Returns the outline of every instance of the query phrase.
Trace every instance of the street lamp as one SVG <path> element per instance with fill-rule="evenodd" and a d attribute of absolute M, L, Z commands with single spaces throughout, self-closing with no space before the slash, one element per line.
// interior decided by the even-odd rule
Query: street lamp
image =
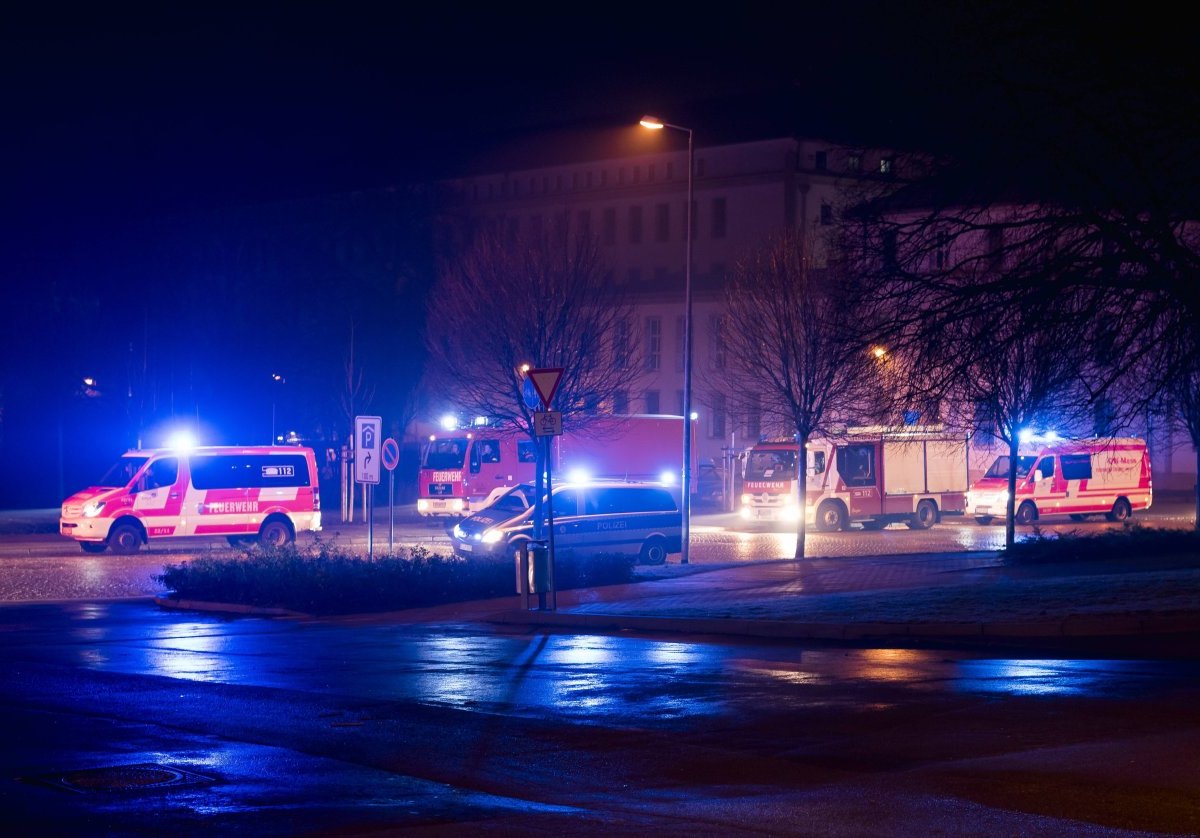
<path fill-rule="evenodd" d="M 691 280 L 693 235 L 694 149 L 693 129 L 665 122 L 655 116 L 643 116 L 639 124 L 643 127 L 653 130 L 668 128 L 686 133 L 688 140 L 686 230 L 684 344 L 683 448 L 682 493 L 682 542 L 681 564 L 689 563 L 691 496 L 692 475 L 691 470 L 692 437 L 691 382 L 692 360 L 692 291 Z"/>

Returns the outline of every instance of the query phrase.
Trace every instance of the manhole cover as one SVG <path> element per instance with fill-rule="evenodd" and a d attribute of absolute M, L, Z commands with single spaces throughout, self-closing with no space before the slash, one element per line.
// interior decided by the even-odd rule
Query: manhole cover
<path fill-rule="evenodd" d="M 80 793 L 108 791 L 146 790 L 213 782 L 211 778 L 181 769 L 159 764 L 147 763 L 76 770 L 67 772 L 48 774 L 30 778 L 21 778 L 26 782 L 37 783 Z"/>

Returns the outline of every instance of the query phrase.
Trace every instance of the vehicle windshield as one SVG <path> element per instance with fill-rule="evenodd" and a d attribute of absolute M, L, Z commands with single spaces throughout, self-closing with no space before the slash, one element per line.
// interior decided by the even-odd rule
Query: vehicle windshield
<path fill-rule="evenodd" d="M 535 495 L 535 487 L 529 484 L 520 484 L 501 496 L 488 507 L 488 511 L 507 512 L 514 514 L 519 514 L 529 508 Z"/>
<path fill-rule="evenodd" d="M 1010 458 L 1007 454 L 998 457 L 985 474 L 984 478 L 1007 478 L 1009 470 Z M 1026 477 L 1037 460 L 1037 456 L 1017 456 L 1016 478 L 1020 480 Z"/>
<path fill-rule="evenodd" d="M 468 446 L 468 438 L 449 438 L 430 441 L 422 463 L 422 468 L 431 469 L 457 469 L 463 467 Z"/>
<path fill-rule="evenodd" d="M 745 480 L 794 480 L 797 476 L 797 468 L 798 452 L 789 450 L 775 450 L 773 451 L 752 451 L 748 458 L 745 470 Z"/>
<path fill-rule="evenodd" d="M 150 458 L 146 456 L 134 456 L 132 457 L 123 457 L 108 469 L 97 485 L 101 487 L 125 487 Z"/>

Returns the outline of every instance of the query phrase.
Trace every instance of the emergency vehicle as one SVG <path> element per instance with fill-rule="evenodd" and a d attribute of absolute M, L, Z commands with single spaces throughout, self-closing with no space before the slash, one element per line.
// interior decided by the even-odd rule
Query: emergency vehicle
<path fill-rule="evenodd" d="M 424 451 L 418 479 L 417 511 L 425 517 L 464 517 L 483 508 L 513 486 L 535 481 L 537 443 L 519 431 L 482 428 L 431 435 Z M 682 417 L 665 415 L 608 415 L 585 418 L 575 427 L 565 429 L 562 435 L 550 437 L 552 478 L 573 481 L 604 479 L 678 483 L 682 466 L 683 432 Z"/>
<path fill-rule="evenodd" d="M 167 449 L 139 449 L 126 452 L 97 484 L 67 498 L 61 506 L 60 534 L 78 541 L 83 552 L 132 554 L 151 539 L 194 536 L 227 538 L 232 545 L 252 540 L 275 547 L 291 543 L 299 531 L 320 531 L 321 523 L 318 473 L 312 449 L 290 446 L 200 447 L 187 450 Z"/>
<path fill-rule="evenodd" d="M 1072 520 L 1081 521 L 1094 514 L 1104 514 L 1109 521 L 1124 521 L 1136 510 L 1148 510 L 1152 502 L 1151 464 L 1145 441 L 1137 438 L 1094 438 L 1070 441 L 1042 442 L 1017 453 L 1014 522 L 1026 526 L 1046 516 L 1068 515 Z M 980 524 L 990 524 L 995 517 L 1004 517 L 1007 509 L 1010 455 L 1000 455 L 985 474 L 971 486 L 968 496 L 968 509 Z"/>
<path fill-rule="evenodd" d="M 803 513 L 806 524 L 824 532 L 848 529 L 851 523 L 860 523 L 864 529 L 877 529 L 898 521 L 918 530 L 931 527 L 944 514 L 963 514 L 969 482 L 966 436 L 946 434 L 939 428 L 896 428 L 867 427 L 848 429 L 844 434 L 810 440 L 803 462 L 797 443 L 776 441 L 756 444 L 747 455 L 744 477 L 741 516 L 750 521 L 797 521 Z M 802 513 L 799 497 L 798 467 L 806 467 L 806 497 Z"/>

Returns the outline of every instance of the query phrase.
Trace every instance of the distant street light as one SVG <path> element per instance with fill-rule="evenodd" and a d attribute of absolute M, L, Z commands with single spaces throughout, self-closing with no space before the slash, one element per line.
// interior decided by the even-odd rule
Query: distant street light
<path fill-rule="evenodd" d="M 654 116 L 643 116 L 639 125 L 652 130 L 668 128 L 686 133 L 688 138 L 686 227 L 684 345 L 683 463 L 681 489 L 682 499 L 682 545 L 681 564 L 689 563 L 691 501 L 692 403 L 691 375 L 692 371 L 692 286 L 691 282 L 693 238 L 692 222 L 694 183 L 694 138 L 692 129 L 666 122 Z"/>

